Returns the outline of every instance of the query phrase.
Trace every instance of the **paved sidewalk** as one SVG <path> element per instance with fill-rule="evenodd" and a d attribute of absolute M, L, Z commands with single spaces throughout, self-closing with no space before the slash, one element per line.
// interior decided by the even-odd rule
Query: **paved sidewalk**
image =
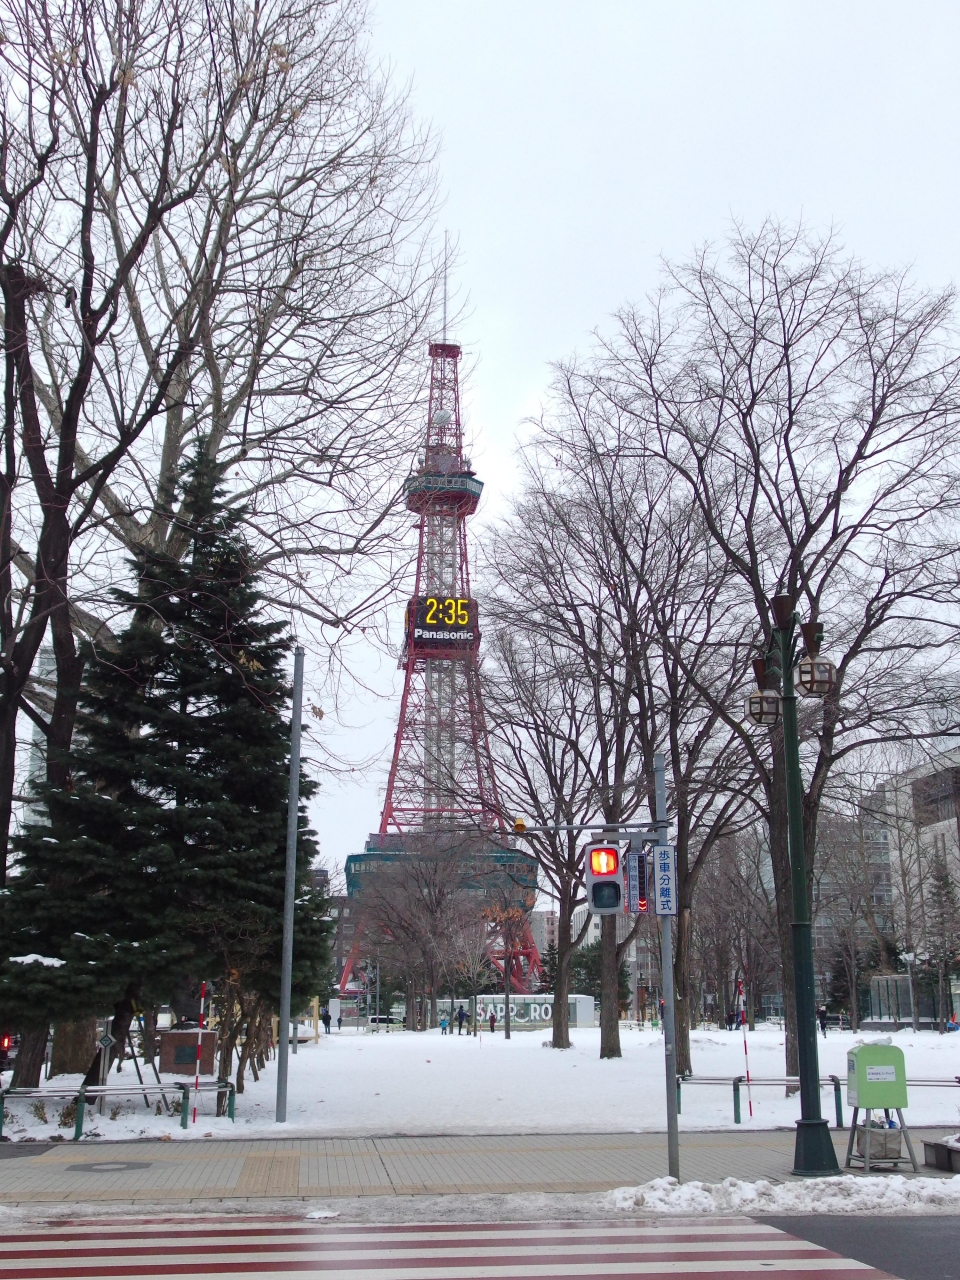
<path fill-rule="evenodd" d="M 612 1134 L 401 1137 L 369 1139 L 158 1140 L 50 1145 L 28 1158 L 21 1143 L 16 1158 L 0 1158 L 0 1203 L 23 1205 L 123 1202 L 180 1203 L 230 1200 L 257 1201 L 300 1198 L 541 1193 L 594 1193 L 648 1181 L 668 1172 L 665 1134 Z M 791 1177 L 794 1133 L 784 1131 L 684 1133 L 680 1136 L 682 1180 L 720 1181 L 725 1178 L 786 1180 Z M 832 1134 L 842 1165 L 847 1133 Z M 921 1160 L 924 1130 L 911 1131 Z M 4 1144 L 0 1152 L 5 1157 L 13 1144 Z"/>

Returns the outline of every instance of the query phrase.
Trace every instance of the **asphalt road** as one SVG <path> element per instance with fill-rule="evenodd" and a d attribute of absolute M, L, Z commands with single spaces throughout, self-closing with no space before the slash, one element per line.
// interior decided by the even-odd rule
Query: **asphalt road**
<path fill-rule="evenodd" d="M 903 1280 L 960 1280 L 960 1215 L 929 1215 L 896 1217 L 889 1214 L 883 1217 L 862 1215 L 779 1216 L 756 1219 L 843 1255 L 868 1264 Z"/>

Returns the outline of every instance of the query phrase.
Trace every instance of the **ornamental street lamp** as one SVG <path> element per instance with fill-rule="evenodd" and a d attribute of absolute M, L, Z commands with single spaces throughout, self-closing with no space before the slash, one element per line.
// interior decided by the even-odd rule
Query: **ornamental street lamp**
<path fill-rule="evenodd" d="M 797 1021 L 801 1118 L 797 1123 L 794 1174 L 813 1176 L 840 1172 L 827 1121 L 821 1116 L 812 935 L 808 898 L 802 814 L 802 780 L 800 768 L 797 695 L 823 697 L 836 689 L 837 673 L 832 663 L 818 657 L 823 631 L 818 622 L 800 625 L 804 652 L 799 654 L 796 634 L 798 621 L 793 600 L 789 595 L 777 595 L 771 601 L 774 624 L 767 656 L 753 663 L 761 689 L 747 698 L 746 717 L 761 725 L 782 723 L 793 912 L 792 934 Z M 780 677 L 782 694 L 762 689 L 767 679 Z"/>

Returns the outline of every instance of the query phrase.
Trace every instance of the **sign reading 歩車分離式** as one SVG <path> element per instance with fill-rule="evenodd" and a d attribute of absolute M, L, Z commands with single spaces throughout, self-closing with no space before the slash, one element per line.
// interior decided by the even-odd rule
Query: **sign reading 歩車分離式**
<path fill-rule="evenodd" d="M 652 877 L 652 895 L 656 916 L 676 916 L 678 912 L 676 858 L 676 852 L 673 846 L 662 845 L 654 847 L 651 853 Z"/>

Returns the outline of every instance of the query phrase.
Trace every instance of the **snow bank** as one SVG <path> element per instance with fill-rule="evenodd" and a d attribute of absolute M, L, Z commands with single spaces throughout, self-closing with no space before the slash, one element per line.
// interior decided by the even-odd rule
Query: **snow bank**
<path fill-rule="evenodd" d="M 669 1177 L 657 1179 L 640 1186 L 618 1188 L 603 1197 L 603 1207 L 618 1211 L 642 1211 L 663 1214 L 743 1213 L 751 1215 L 880 1212 L 922 1213 L 934 1210 L 956 1211 L 960 1206 L 960 1175 L 948 1179 L 923 1177 L 908 1179 L 901 1175 L 889 1175 L 884 1177 L 850 1176 L 805 1179 L 794 1183 L 779 1184 L 764 1180 L 749 1182 L 728 1178 L 716 1184 L 694 1181 L 682 1184 Z"/>

